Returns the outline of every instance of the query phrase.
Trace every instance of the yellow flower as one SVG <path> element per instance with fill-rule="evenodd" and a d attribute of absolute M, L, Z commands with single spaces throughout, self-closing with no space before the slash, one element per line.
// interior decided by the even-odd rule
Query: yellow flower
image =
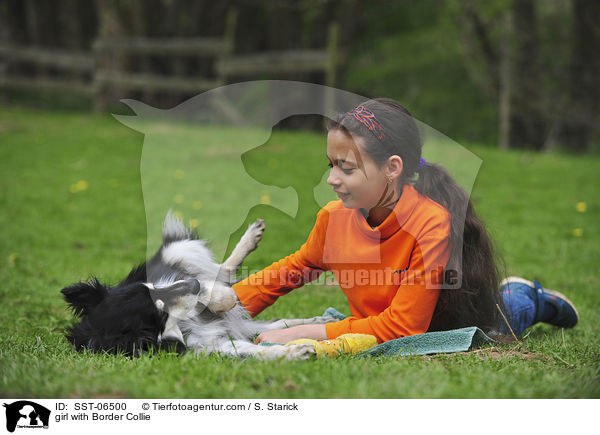
<path fill-rule="evenodd" d="M 265 205 L 269 205 L 271 201 L 270 195 L 267 193 L 263 193 L 261 196 L 261 204 Z"/>
<path fill-rule="evenodd" d="M 197 210 L 202 208 L 202 202 L 200 201 L 195 201 L 193 204 L 193 208 Z"/>
<path fill-rule="evenodd" d="M 190 223 L 191 228 L 195 228 L 199 226 L 199 220 L 197 219 L 192 219 L 191 218 Z"/>
<path fill-rule="evenodd" d="M 581 213 L 583 213 L 587 211 L 587 206 L 586 202 L 578 202 L 576 205 L 576 210 Z"/>
<path fill-rule="evenodd" d="M 75 183 L 70 185 L 69 190 L 70 192 L 74 194 L 80 191 L 86 190 L 88 186 L 88 185 L 87 181 L 83 180 L 79 180 L 79 181 Z"/>
<path fill-rule="evenodd" d="M 183 179 L 185 176 L 184 170 L 178 169 L 174 171 L 174 178 L 179 179 Z"/>
<path fill-rule="evenodd" d="M 9 264 L 14 265 L 16 262 L 18 258 L 18 254 L 16 253 L 11 253 L 8 258 L 9 262 Z"/>
<path fill-rule="evenodd" d="M 572 232 L 574 237 L 582 237 L 583 235 L 583 230 L 580 228 L 574 228 Z"/>
<path fill-rule="evenodd" d="M 177 204 L 182 204 L 184 201 L 184 196 L 181 194 L 176 194 L 174 197 L 174 202 Z"/>
<path fill-rule="evenodd" d="M 179 219 L 182 219 L 182 215 L 180 211 L 175 210 L 174 212 L 173 210 L 173 215 Z"/>

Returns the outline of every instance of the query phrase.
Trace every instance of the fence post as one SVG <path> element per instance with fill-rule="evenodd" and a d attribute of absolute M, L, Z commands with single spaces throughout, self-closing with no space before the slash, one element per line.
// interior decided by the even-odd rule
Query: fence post
<path fill-rule="evenodd" d="M 231 7 L 228 11 L 226 19 L 225 29 L 224 33 L 225 49 L 223 53 L 216 57 L 215 62 L 216 66 L 220 60 L 230 57 L 234 53 L 235 47 L 235 37 L 237 22 L 238 15 L 238 11 L 236 7 Z M 225 85 L 227 78 L 225 73 L 221 71 L 217 71 L 218 77 L 218 81 Z"/>
<path fill-rule="evenodd" d="M 327 45 L 328 59 L 326 71 L 326 78 L 325 83 L 328 88 L 326 88 L 324 106 L 325 114 L 329 114 L 335 109 L 335 93 L 334 89 L 336 85 L 336 80 L 337 66 L 339 62 L 339 54 L 338 50 L 339 36 L 339 25 L 337 22 L 333 22 L 329 25 Z"/>
<path fill-rule="evenodd" d="M 98 29 L 96 41 L 94 43 L 96 68 L 94 76 L 95 98 L 95 110 L 103 110 L 112 100 L 114 101 L 119 95 L 120 91 L 114 87 L 102 83 L 97 80 L 97 74 L 103 70 L 117 71 L 120 72 L 124 70 L 125 56 L 121 54 L 113 53 L 100 47 L 103 40 L 114 38 L 121 38 L 128 34 L 124 25 L 121 19 L 120 8 L 123 7 L 117 0 L 98 0 L 97 6 L 98 16 Z"/>
<path fill-rule="evenodd" d="M 105 109 L 105 101 L 103 97 L 103 85 L 99 79 L 99 73 L 102 68 L 102 64 L 100 46 L 100 40 L 98 35 L 91 45 L 91 49 L 94 61 L 94 66 L 91 79 L 92 93 L 92 104 L 94 112 L 99 112 Z"/>
<path fill-rule="evenodd" d="M 235 37 L 238 14 L 237 8 L 231 6 L 227 13 L 225 28 L 223 39 L 225 43 L 225 47 L 222 53 L 215 57 L 214 64 L 217 71 L 217 81 L 221 84 L 218 86 L 224 86 L 227 82 L 227 74 L 222 69 L 218 68 L 220 61 L 231 57 L 235 50 Z M 213 107 L 217 110 L 234 125 L 240 126 L 247 125 L 244 116 L 230 103 L 222 92 L 217 92 L 212 100 Z"/>

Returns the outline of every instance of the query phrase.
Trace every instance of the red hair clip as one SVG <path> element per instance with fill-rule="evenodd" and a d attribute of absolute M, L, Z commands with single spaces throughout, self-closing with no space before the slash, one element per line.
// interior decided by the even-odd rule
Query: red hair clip
<path fill-rule="evenodd" d="M 376 118 L 373 112 L 369 110 L 362 105 L 359 105 L 354 109 L 350 112 L 346 113 L 353 116 L 360 122 L 368 128 L 379 140 L 383 139 L 384 135 L 384 130 L 382 126 Z"/>

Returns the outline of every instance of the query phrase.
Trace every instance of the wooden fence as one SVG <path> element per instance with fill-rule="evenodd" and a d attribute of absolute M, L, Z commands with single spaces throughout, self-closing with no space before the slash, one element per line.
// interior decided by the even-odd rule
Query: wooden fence
<path fill-rule="evenodd" d="M 35 89 L 55 91 L 59 92 L 64 91 L 93 95 L 93 87 L 89 81 L 77 80 L 59 80 L 42 75 L 37 77 L 24 77 L 8 74 L 10 63 L 22 63 L 34 65 L 39 69 L 45 67 L 70 73 L 92 73 L 94 69 L 94 58 L 92 54 L 85 52 L 50 50 L 41 48 L 17 46 L 4 44 L 0 44 L 0 63 L 4 64 L 0 71 L 0 87 L 18 89 Z"/>
<path fill-rule="evenodd" d="M 321 50 L 294 50 L 235 55 L 234 45 L 237 11 L 233 9 L 228 13 L 223 37 L 97 39 L 89 52 L 66 51 L 0 44 L 0 89 L 37 89 L 49 91 L 79 93 L 91 97 L 95 109 L 103 110 L 109 102 L 106 97 L 111 89 L 130 91 L 148 90 L 175 93 L 198 93 L 224 85 L 234 79 L 250 79 L 258 77 L 264 78 L 281 79 L 290 74 L 319 72 L 324 73 L 326 86 L 336 87 L 336 71 L 342 59 L 338 46 L 338 24 L 332 23 L 329 28 L 327 46 Z M 212 77 L 190 77 L 175 75 L 161 75 L 128 71 L 116 62 L 110 61 L 120 56 L 144 56 L 163 57 L 171 59 L 197 57 L 211 60 L 214 66 Z M 37 70 L 47 68 L 58 72 L 31 77 L 22 77 L 9 73 L 11 63 L 34 65 Z M 325 104 L 331 104 L 331 92 L 326 98 Z"/>

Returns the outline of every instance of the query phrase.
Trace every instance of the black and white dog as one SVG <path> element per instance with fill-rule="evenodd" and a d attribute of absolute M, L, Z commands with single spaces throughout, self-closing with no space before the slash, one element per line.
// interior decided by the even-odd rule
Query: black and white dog
<path fill-rule="evenodd" d="M 253 321 L 241 305 L 231 285 L 235 280 L 236 273 L 246 256 L 256 248 L 265 228 L 264 221 L 260 219 L 250 225 L 228 259 L 222 264 L 217 264 L 208 248 L 193 230 L 185 227 L 181 221 L 169 212 L 163 225 L 163 244 L 153 258 L 133 269 L 125 279 L 116 286 L 106 286 L 94 278 L 87 282 L 76 283 L 61 290 L 65 299 L 81 321 L 68 330 L 68 338 L 78 350 L 86 349 L 138 356 L 152 348 L 173 347 L 180 353 L 190 350 L 199 354 L 218 353 L 236 356 L 252 356 L 264 359 L 304 359 L 316 354 L 311 345 L 284 345 L 259 346 L 250 341 L 261 332 L 303 324 L 325 323 L 337 320 L 330 317 L 316 317 L 309 319 L 288 319 L 265 322 Z"/>

